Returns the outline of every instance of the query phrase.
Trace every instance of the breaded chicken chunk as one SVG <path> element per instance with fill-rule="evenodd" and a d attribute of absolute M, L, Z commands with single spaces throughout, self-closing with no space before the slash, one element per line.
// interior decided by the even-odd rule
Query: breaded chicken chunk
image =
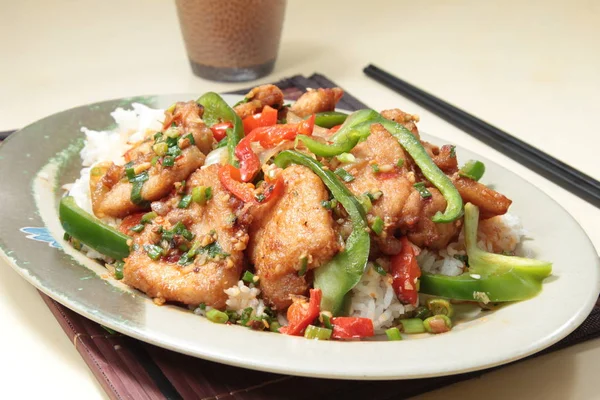
<path fill-rule="evenodd" d="M 329 199 L 329 194 L 321 179 L 304 166 L 293 165 L 283 170 L 282 174 L 285 184 L 285 190 L 281 198 L 258 208 L 254 213 L 254 219 L 250 227 L 250 240 L 247 251 L 250 261 L 254 266 L 265 301 L 278 310 L 285 310 L 291 303 L 291 295 L 305 295 L 309 286 L 306 272 L 318 267 L 332 258 L 341 249 L 333 228 L 334 222 L 330 212 L 322 206 L 321 202 Z"/>

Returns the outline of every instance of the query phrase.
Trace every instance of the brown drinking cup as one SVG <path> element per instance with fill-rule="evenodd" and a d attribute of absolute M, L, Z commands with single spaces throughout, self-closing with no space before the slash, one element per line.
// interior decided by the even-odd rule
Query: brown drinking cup
<path fill-rule="evenodd" d="M 176 0 L 179 21 L 188 56 L 193 72 L 198 76 L 209 80 L 234 82 L 253 80 L 269 74 L 273 69 L 277 56 L 286 5 L 286 0 Z"/>

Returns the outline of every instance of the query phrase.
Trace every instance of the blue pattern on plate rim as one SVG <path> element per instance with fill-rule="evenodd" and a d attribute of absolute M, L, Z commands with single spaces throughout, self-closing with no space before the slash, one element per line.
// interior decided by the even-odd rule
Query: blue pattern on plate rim
<path fill-rule="evenodd" d="M 48 243 L 49 247 L 60 249 L 61 245 L 52 237 L 46 227 L 24 227 L 19 229 L 20 231 L 27 234 L 26 238 L 31 239 L 36 241 Z"/>

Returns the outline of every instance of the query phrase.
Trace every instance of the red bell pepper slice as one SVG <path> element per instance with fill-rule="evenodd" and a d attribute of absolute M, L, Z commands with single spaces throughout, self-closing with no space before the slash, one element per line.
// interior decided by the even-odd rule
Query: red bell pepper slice
<path fill-rule="evenodd" d="M 212 125 L 210 128 L 213 133 L 214 138 L 218 141 L 221 141 L 227 134 L 227 129 L 232 128 L 233 128 L 233 124 L 230 122 L 223 122 Z"/>
<path fill-rule="evenodd" d="M 303 299 L 296 298 L 287 311 L 287 317 L 289 324 L 279 329 L 279 332 L 285 334 L 299 336 L 303 334 L 307 326 L 319 316 L 322 293 L 320 289 L 310 289 L 310 299 L 308 302 Z"/>
<path fill-rule="evenodd" d="M 261 113 L 252 115 L 247 117 L 242 120 L 245 133 L 247 135 L 256 128 L 275 125 L 277 122 L 278 111 L 270 106 L 266 105 L 263 109 Z"/>
<path fill-rule="evenodd" d="M 330 320 L 333 327 L 332 338 L 337 339 L 355 339 L 374 336 L 374 328 L 372 320 L 368 318 L 354 317 L 335 317 Z"/>
<path fill-rule="evenodd" d="M 392 286 L 398 298 L 402 303 L 416 305 L 418 298 L 417 281 L 421 275 L 421 271 L 417 263 L 414 248 L 407 238 L 404 235 L 401 239 L 402 248 L 400 252 L 391 258 L 391 274 L 393 278 Z"/>
<path fill-rule="evenodd" d="M 253 130 L 239 142 L 235 150 L 235 154 L 240 163 L 241 181 L 246 182 L 251 181 L 260 169 L 260 162 L 258 157 L 252 149 L 251 142 L 259 142 L 264 149 L 271 148 L 286 140 L 294 140 L 298 134 L 311 135 L 314 127 L 315 115 L 308 119 L 296 124 L 284 124 L 259 127 Z"/>
<path fill-rule="evenodd" d="M 241 182 L 240 170 L 227 163 L 221 167 L 218 172 L 219 179 L 223 186 L 238 198 L 247 203 L 253 202 L 263 204 L 282 195 L 283 194 L 284 184 L 283 178 L 279 175 L 273 180 L 266 179 L 266 186 L 261 195 L 259 200 L 255 191 L 255 186 L 250 183 Z"/>

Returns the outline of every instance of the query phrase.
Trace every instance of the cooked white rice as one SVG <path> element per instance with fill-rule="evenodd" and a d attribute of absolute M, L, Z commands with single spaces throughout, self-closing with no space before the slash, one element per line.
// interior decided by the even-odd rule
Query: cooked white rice
<path fill-rule="evenodd" d="M 349 316 L 363 317 L 372 319 L 376 333 L 381 333 L 387 328 L 392 327 L 394 320 L 415 308 L 410 305 L 403 305 L 398 299 L 394 292 L 392 285 L 392 279 L 390 275 L 382 276 L 374 270 L 372 263 L 369 263 L 367 270 L 358 284 L 352 291 L 352 297 L 349 310 Z"/>

